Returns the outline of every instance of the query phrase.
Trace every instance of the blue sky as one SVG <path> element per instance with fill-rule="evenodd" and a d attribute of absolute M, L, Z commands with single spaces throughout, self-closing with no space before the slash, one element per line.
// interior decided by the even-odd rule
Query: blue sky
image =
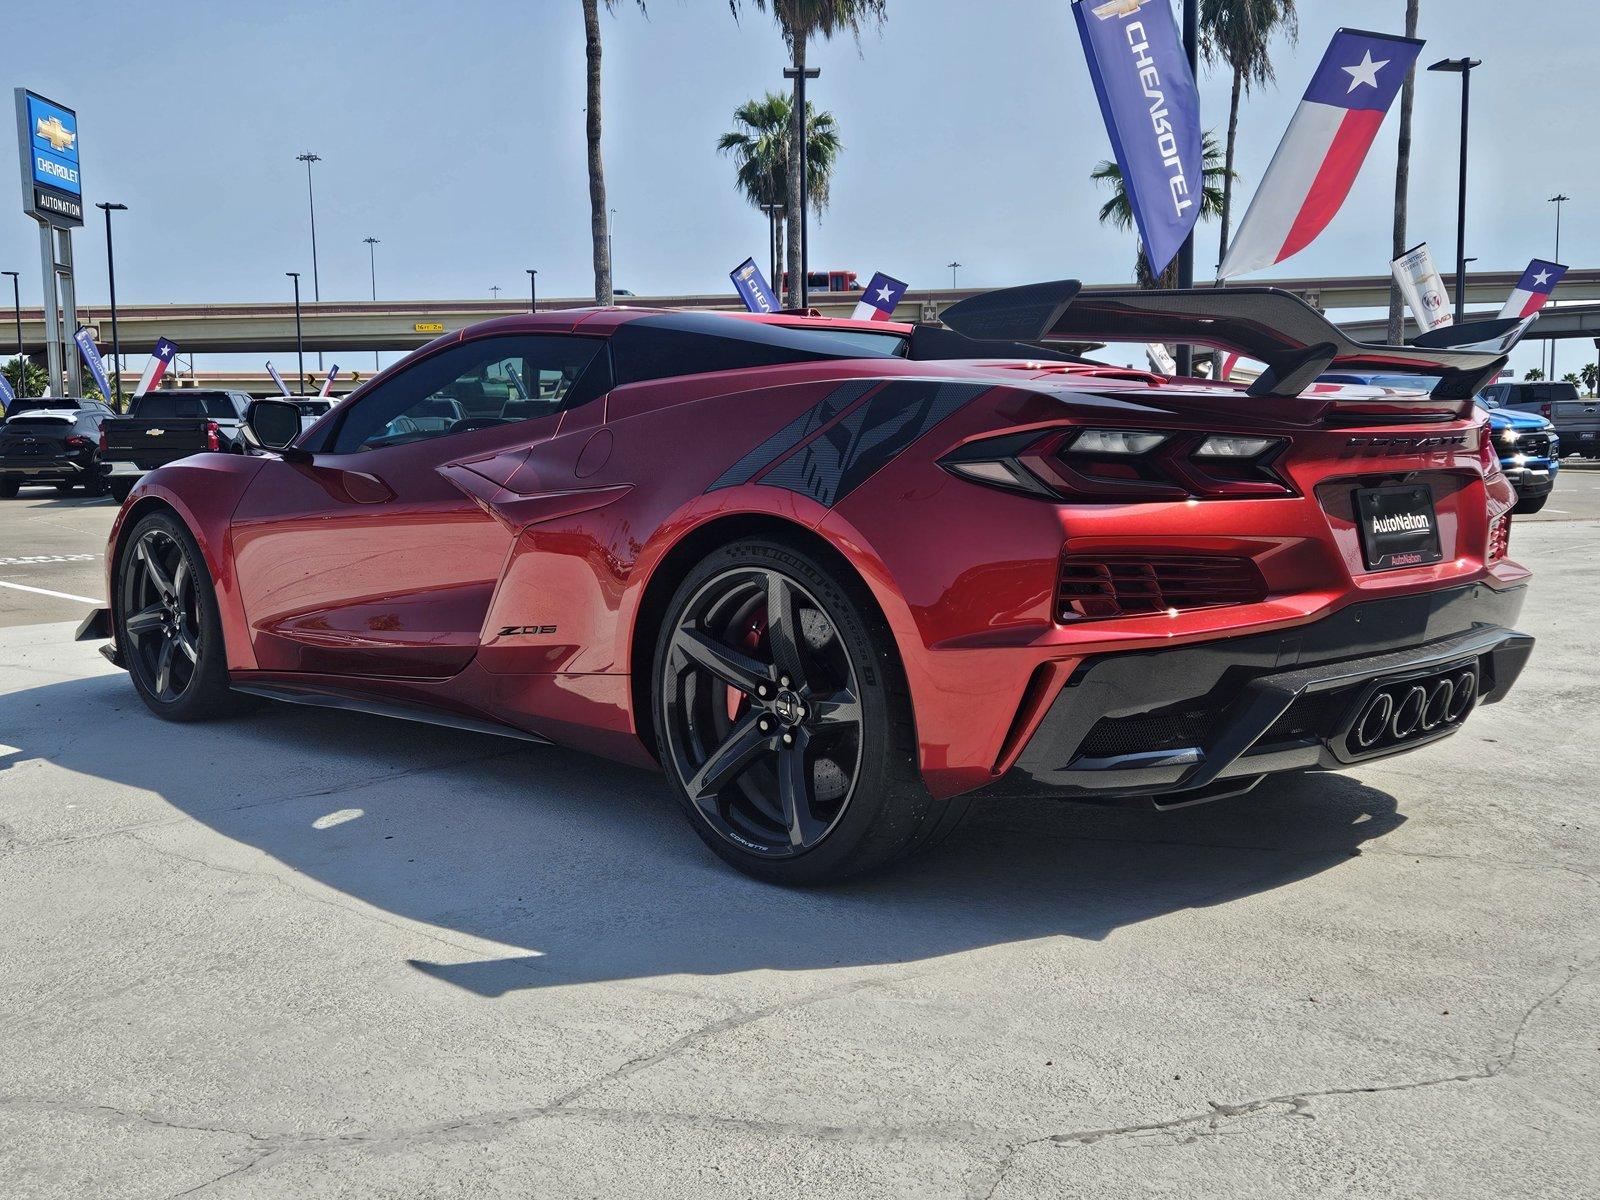
<path fill-rule="evenodd" d="M 539 267 L 541 295 L 578 297 L 591 291 L 584 154 L 583 35 L 580 0 L 276 0 L 167 0 L 158 9 L 114 0 L 79 0 L 68 37 L 29 39 L 21 83 L 78 109 L 86 199 L 127 202 L 117 228 L 119 299 L 142 303 L 286 297 L 285 270 L 311 271 L 302 150 L 317 151 L 318 238 L 324 299 L 368 296 L 366 235 L 377 236 L 379 296 L 418 298 L 487 297 L 490 284 L 520 293 L 528 266 Z M 827 216 L 813 227 L 812 265 L 890 271 L 916 286 L 948 284 L 947 261 L 960 259 L 962 283 L 997 285 L 1069 275 L 1100 283 L 1130 278 L 1133 240 L 1094 221 L 1102 197 L 1086 176 L 1109 151 L 1065 0 L 892 0 L 884 32 L 813 48 L 816 102 L 837 114 L 845 144 Z M 782 82 L 783 44 L 770 18 L 752 12 L 735 24 L 722 0 L 652 0 L 648 20 L 629 4 L 605 17 L 606 155 L 618 285 L 642 294 L 725 291 L 728 270 L 749 253 L 765 260 L 765 219 L 734 192 L 732 164 L 714 150 L 736 104 Z M 1486 61 L 1475 77 L 1469 249 L 1485 267 L 1512 269 L 1552 250 L 1552 193 L 1568 192 L 1562 258 L 1577 266 L 1600 260 L 1600 159 L 1589 120 L 1600 99 L 1594 56 L 1600 13 L 1591 0 L 1509 5 L 1503 0 L 1422 0 L 1423 62 L 1470 53 Z M 1241 119 L 1242 202 L 1247 200 L 1336 24 L 1399 32 L 1404 0 L 1305 1 L 1301 44 L 1278 54 L 1279 85 L 1251 97 Z M 1381 273 L 1388 259 L 1396 133 L 1392 116 L 1348 204 L 1321 240 L 1279 269 L 1281 275 Z M 1430 240 L 1444 260 L 1453 255 L 1459 84 L 1453 76 L 1419 76 L 1410 240 Z M 0 225 L 0 265 L 24 270 L 25 301 L 38 303 L 36 235 L 17 198 Z M 77 236 L 81 298 L 105 301 L 103 234 L 94 223 Z M 1227 79 L 1203 79 L 1206 125 L 1226 128 Z M 1216 229 L 1206 227 L 1199 247 L 1202 272 L 1215 261 Z"/>

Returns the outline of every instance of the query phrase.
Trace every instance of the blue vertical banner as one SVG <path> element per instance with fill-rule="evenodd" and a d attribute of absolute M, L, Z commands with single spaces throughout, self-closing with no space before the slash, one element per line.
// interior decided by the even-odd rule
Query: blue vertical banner
<path fill-rule="evenodd" d="M 7 377 L 0 373 L 0 407 L 8 412 L 16 397 Z"/>
<path fill-rule="evenodd" d="M 88 328 L 81 327 L 74 333 L 74 339 L 79 349 L 81 357 L 91 373 L 102 396 L 109 405 L 116 402 L 111 384 L 106 374 L 102 358 Z"/>
<path fill-rule="evenodd" d="M 1199 219 L 1203 187 L 1203 143 L 1198 92 L 1169 0 L 1074 0 L 1073 9 L 1104 120 L 1152 272 L 1159 275 L 1173 259 Z"/>
<path fill-rule="evenodd" d="M 730 277 L 747 310 L 753 313 L 776 313 L 779 309 L 779 302 L 753 259 L 748 258 L 730 273 Z"/>

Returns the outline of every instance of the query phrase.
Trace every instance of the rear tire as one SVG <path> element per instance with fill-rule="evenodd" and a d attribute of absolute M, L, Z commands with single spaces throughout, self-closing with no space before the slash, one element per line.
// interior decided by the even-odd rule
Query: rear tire
<path fill-rule="evenodd" d="M 86 494 L 92 497 L 104 496 L 108 492 L 109 478 L 103 472 L 101 466 L 97 464 L 92 468 L 92 472 L 84 482 L 84 489 Z"/>
<path fill-rule="evenodd" d="M 58 495 L 67 495 L 71 493 L 76 485 L 71 481 L 61 481 L 54 485 L 55 490 Z"/>
<path fill-rule="evenodd" d="M 668 606 L 653 666 L 652 704 L 658 750 L 674 796 L 702 840 L 726 862 L 754 878 L 783 885 L 820 885 L 881 867 L 949 831 L 965 805 L 932 798 L 921 779 L 911 704 L 894 640 L 858 581 L 793 544 L 754 538 L 717 548 L 688 574 Z"/>
<path fill-rule="evenodd" d="M 219 610 L 205 560 L 189 530 L 171 512 L 157 511 L 142 518 L 126 536 L 120 553 L 115 586 L 115 626 L 117 646 L 141 699 L 156 715 L 170 721 L 187 722 L 227 715 L 236 709 L 236 697 L 228 685 L 225 646 Z"/>
<path fill-rule="evenodd" d="M 133 481 L 112 479 L 108 481 L 108 489 L 112 497 L 120 504 L 126 501 L 134 485 Z"/>
<path fill-rule="evenodd" d="M 1549 497 L 1548 493 L 1537 497 L 1519 499 L 1512 510 L 1514 514 L 1523 515 L 1538 513 L 1544 508 Z"/>
<path fill-rule="evenodd" d="M 15 498 L 19 494 L 20 480 L 13 478 L 0 478 L 0 498 Z"/>

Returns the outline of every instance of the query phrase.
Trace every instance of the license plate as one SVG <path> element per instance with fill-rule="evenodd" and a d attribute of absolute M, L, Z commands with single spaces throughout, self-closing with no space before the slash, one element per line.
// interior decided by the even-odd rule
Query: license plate
<path fill-rule="evenodd" d="M 1369 569 L 1380 570 L 1434 563 L 1442 558 L 1436 517 L 1431 493 L 1426 486 L 1405 485 L 1356 490 L 1354 496 L 1364 560 Z"/>

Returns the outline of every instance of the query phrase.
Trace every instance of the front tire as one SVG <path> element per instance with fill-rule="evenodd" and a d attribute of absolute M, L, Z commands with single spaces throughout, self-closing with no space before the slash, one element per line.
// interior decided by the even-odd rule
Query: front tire
<path fill-rule="evenodd" d="M 116 587 L 116 641 L 141 700 L 157 715 L 167 720 L 186 722 L 226 715 L 235 709 L 235 697 L 228 685 L 225 647 L 218 607 L 205 560 L 189 530 L 172 513 L 157 510 L 141 519 L 127 535 L 119 560 Z"/>
<path fill-rule="evenodd" d="M 751 539 L 719 547 L 689 573 L 669 604 L 653 666 L 653 702 L 657 747 L 674 795 L 701 839 L 726 862 L 755 878 L 786 885 L 822 884 L 884 866 L 951 825 L 951 802 L 933 800 L 920 778 L 910 701 L 893 638 L 857 580 L 795 545 Z"/>
<path fill-rule="evenodd" d="M 1523 515 L 1538 513 L 1544 508 L 1549 497 L 1547 493 L 1542 496 L 1519 499 L 1512 510 L 1514 514 Z"/>

